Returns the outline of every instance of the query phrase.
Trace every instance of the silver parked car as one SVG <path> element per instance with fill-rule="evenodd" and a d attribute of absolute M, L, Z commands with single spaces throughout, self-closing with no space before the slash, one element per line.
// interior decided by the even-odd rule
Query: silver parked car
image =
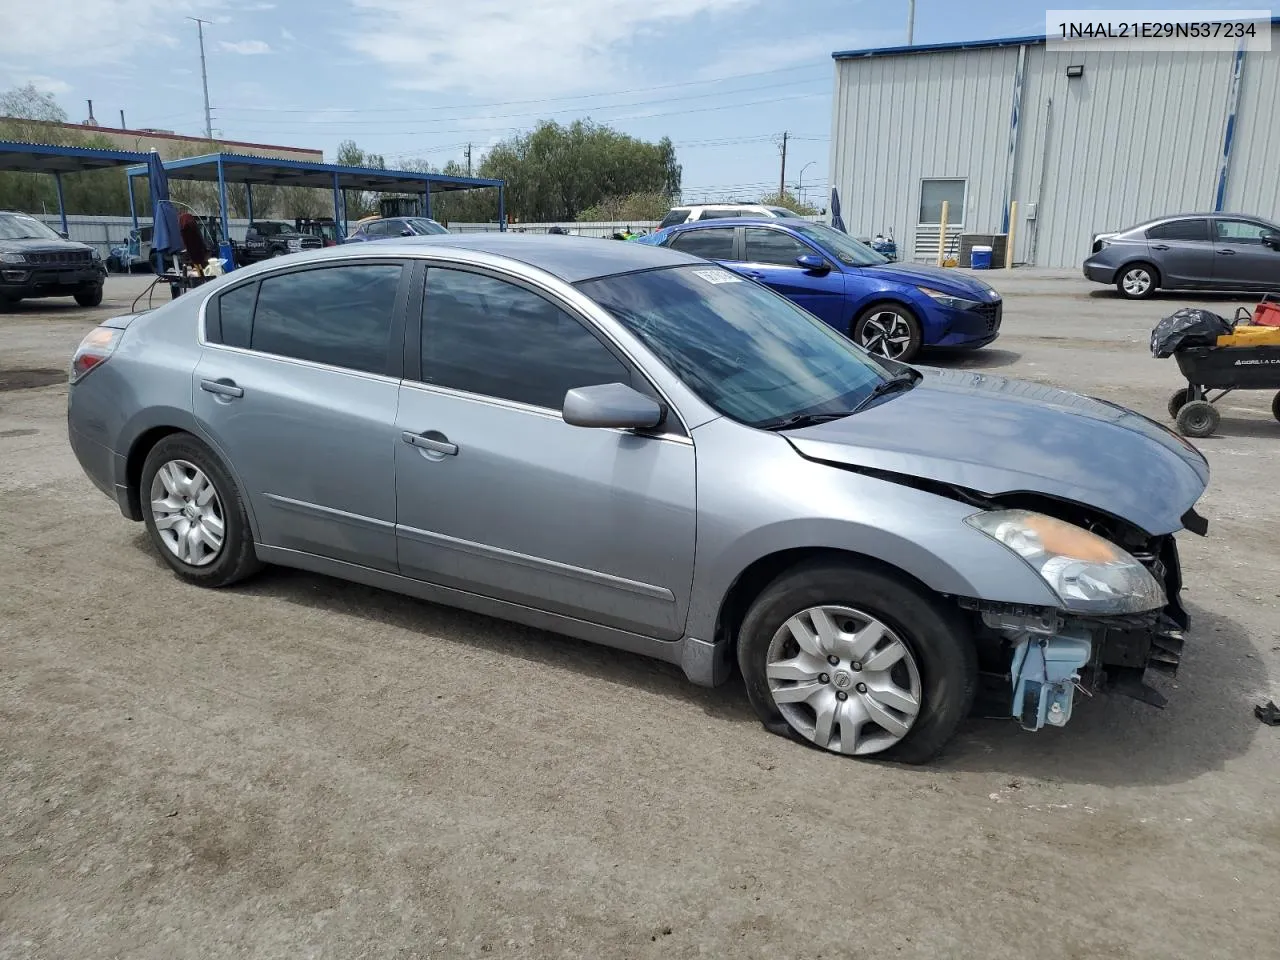
<path fill-rule="evenodd" d="M 144 522 L 158 552 L 181 579 L 209 587 L 228 586 L 271 562 L 329 574 L 672 661 L 696 684 L 716 685 L 740 669 L 753 705 L 768 728 L 836 752 L 920 762 L 936 754 L 972 708 L 979 688 L 994 698 L 983 710 L 1014 717 L 1029 730 L 1068 721 L 1077 685 L 1109 684 L 1154 701 L 1144 673 L 1176 668 L 1186 625 L 1174 531 L 1205 528 L 1193 508 L 1208 480 L 1206 460 L 1163 426 L 1109 403 L 1015 380 L 910 367 L 873 357 L 785 298 L 708 262 L 665 248 L 565 237 L 477 234 L 336 247 L 240 269 L 150 313 L 111 319 L 87 335 L 72 361 L 69 439 L 84 470 L 129 519 Z"/>
<path fill-rule="evenodd" d="M 1157 290 L 1213 290 L 1235 292 L 1280 290 L 1280 226 L 1258 217 L 1213 213 L 1163 217 L 1117 233 L 1105 233 L 1094 236 L 1091 253 L 1082 266 L 1086 279 L 1116 286 L 1120 294 L 1133 300 L 1151 296 Z"/>

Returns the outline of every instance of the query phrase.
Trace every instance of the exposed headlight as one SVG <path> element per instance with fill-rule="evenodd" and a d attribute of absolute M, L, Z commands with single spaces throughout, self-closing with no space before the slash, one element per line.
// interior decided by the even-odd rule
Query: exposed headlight
<path fill-rule="evenodd" d="M 24 254 L 13 252 L 0 253 L 0 263 L 20 264 L 26 262 Z"/>
<path fill-rule="evenodd" d="M 970 309 L 980 305 L 979 301 L 959 297 L 925 286 L 916 286 L 920 292 L 931 298 L 941 306 L 959 310 Z"/>
<path fill-rule="evenodd" d="M 1045 515 L 1023 510 L 983 511 L 966 518 L 966 522 L 1004 545 L 1018 555 L 1041 576 L 1061 600 L 1064 608 L 1075 613 L 1101 615 L 1129 614 L 1161 608 L 1167 603 L 1164 589 L 1140 562 L 1111 542 L 1072 524 Z"/>

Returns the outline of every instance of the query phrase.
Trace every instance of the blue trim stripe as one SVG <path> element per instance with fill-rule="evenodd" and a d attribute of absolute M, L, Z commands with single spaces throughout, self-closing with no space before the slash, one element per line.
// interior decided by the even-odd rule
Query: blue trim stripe
<path fill-rule="evenodd" d="M 1235 56 L 1228 94 L 1227 115 L 1219 173 L 1214 205 L 1214 212 L 1224 211 L 1230 162 L 1230 156 L 1235 132 L 1241 80 L 1245 51 L 1242 44 L 1237 49 Z"/>
<path fill-rule="evenodd" d="M 900 45 L 833 52 L 831 56 L 836 60 L 851 59 L 960 50 L 996 48 L 1026 45 L 1044 45 L 1047 39 L 1045 35 L 1030 35 L 1030 36 L 999 38 L 982 40 L 911 45 Z M 1273 27 L 1280 26 L 1280 17 L 1272 17 L 1270 22 Z"/>

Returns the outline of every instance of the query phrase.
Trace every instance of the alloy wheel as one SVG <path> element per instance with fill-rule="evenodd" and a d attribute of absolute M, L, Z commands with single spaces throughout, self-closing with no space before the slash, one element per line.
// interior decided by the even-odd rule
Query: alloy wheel
<path fill-rule="evenodd" d="M 1122 283 L 1125 293 L 1131 296 L 1139 297 L 1147 293 L 1152 285 L 1152 276 L 1146 268 L 1131 268 L 1122 278 Z"/>
<path fill-rule="evenodd" d="M 819 747 L 844 754 L 865 755 L 878 753 L 900 742 L 911 730 L 921 710 L 921 678 L 915 658 L 907 643 L 891 628 L 873 616 L 850 607 L 826 605 L 805 609 L 788 619 L 772 638 L 766 660 L 766 678 L 774 702 L 792 728 Z"/>
<path fill-rule="evenodd" d="M 912 338 L 911 328 L 906 318 L 896 311 L 890 310 L 882 310 L 871 315 L 863 322 L 859 337 L 860 343 L 869 353 L 896 360 L 903 356 L 909 349 Z"/>
<path fill-rule="evenodd" d="M 168 550 L 182 562 L 194 566 L 205 566 L 212 563 L 221 552 L 225 538 L 225 518 L 221 501 L 213 484 L 203 471 L 187 460 L 170 460 L 161 465 L 152 482 L 150 494 L 152 516 L 156 530 Z"/>

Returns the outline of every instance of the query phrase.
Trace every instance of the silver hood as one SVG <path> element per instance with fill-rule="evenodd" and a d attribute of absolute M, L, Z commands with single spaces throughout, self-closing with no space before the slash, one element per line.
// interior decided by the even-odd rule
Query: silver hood
<path fill-rule="evenodd" d="M 894 395 L 863 412 L 835 421 L 789 432 L 785 435 L 802 455 L 813 460 L 873 469 L 961 486 L 988 495 L 1034 492 L 1087 505 L 1123 519 L 1154 536 L 1176 531 L 1207 485 L 1210 470 L 1203 456 L 1180 437 L 1155 422 L 1117 405 L 1034 383 L 981 374 L 920 367 L 924 377 L 912 390 Z"/>

